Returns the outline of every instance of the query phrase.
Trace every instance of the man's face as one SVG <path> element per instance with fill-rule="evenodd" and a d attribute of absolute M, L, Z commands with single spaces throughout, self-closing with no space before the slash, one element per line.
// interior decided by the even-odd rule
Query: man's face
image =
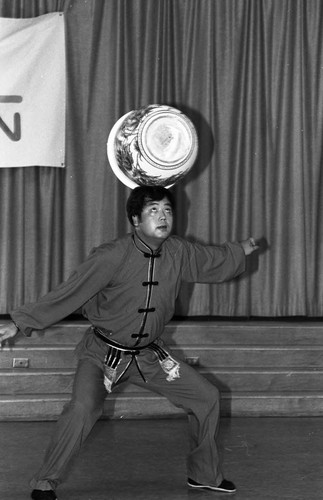
<path fill-rule="evenodd" d="M 152 201 L 148 200 L 143 209 L 140 217 L 136 216 L 132 218 L 135 226 L 135 229 L 139 237 L 153 249 L 157 249 L 165 239 L 167 239 L 171 232 L 173 224 L 173 212 L 171 204 L 166 197 L 159 201 Z"/>

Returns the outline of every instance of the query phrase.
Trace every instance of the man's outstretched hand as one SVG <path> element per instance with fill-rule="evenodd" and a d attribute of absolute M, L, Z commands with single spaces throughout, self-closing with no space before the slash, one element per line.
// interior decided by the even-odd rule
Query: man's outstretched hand
<path fill-rule="evenodd" d="M 14 337 L 17 334 L 18 330 L 17 326 L 12 322 L 5 325 L 0 325 L 0 347 L 2 347 L 2 343 L 7 340 Z"/>
<path fill-rule="evenodd" d="M 249 238 L 240 242 L 244 251 L 245 255 L 249 255 L 260 248 L 260 246 L 258 245 L 256 240 L 252 237 Z"/>

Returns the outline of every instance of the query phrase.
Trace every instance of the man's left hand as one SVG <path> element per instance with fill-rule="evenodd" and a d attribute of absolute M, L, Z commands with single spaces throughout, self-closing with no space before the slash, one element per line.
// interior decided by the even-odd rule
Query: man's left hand
<path fill-rule="evenodd" d="M 249 255 L 260 248 L 260 246 L 258 245 L 256 240 L 252 237 L 249 238 L 240 242 L 241 245 L 244 251 L 245 255 Z"/>

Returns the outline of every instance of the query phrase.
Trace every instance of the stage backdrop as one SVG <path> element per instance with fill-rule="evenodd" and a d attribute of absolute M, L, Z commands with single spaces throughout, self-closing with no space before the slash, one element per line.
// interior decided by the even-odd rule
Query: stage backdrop
<path fill-rule="evenodd" d="M 323 82 L 323 3 L 319 0 L 77 0 L 70 1 L 39 0 L 0 0 L 0 16 L 29 18 L 60 11 L 64 13 L 66 34 L 67 96 L 66 168 L 31 167 L 0 170 L 0 306 L 3 313 L 46 292 L 63 279 L 83 260 L 91 248 L 130 229 L 126 221 L 124 206 L 129 191 L 114 177 L 106 157 L 106 142 L 110 129 L 118 118 L 128 111 L 150 103 L 171 104 L 186 112 L 195 124 L 199 134 L 200 150 L 196 166 L 186 179 L 174 189 L 178 204 L 176 229 L 179 234 L 211 243 L 242 239 L 252 235 L 263 239 L 263 251 L 251 259 L 246 275 L 233 282 L 216 286 L 200 285 L 183 287 L 177 312 L 184 315 L 249 316 L 323 316 L 322 192 Z"/>

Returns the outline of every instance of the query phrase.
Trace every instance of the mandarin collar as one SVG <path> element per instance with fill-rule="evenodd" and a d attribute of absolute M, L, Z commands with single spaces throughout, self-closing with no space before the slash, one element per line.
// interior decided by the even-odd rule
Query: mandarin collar
<path fill-rule="evenodd" d="M 135 231 L 132 235 L 133 242 L 136 248 L 142 253 L 146 255 L 147 254 L 150 256 L 158 256 L 161 254 L 161 250 L 164 242 L 163 241 L 156 251 L 154 250 L 140 238 L 136 232 Z"/>

